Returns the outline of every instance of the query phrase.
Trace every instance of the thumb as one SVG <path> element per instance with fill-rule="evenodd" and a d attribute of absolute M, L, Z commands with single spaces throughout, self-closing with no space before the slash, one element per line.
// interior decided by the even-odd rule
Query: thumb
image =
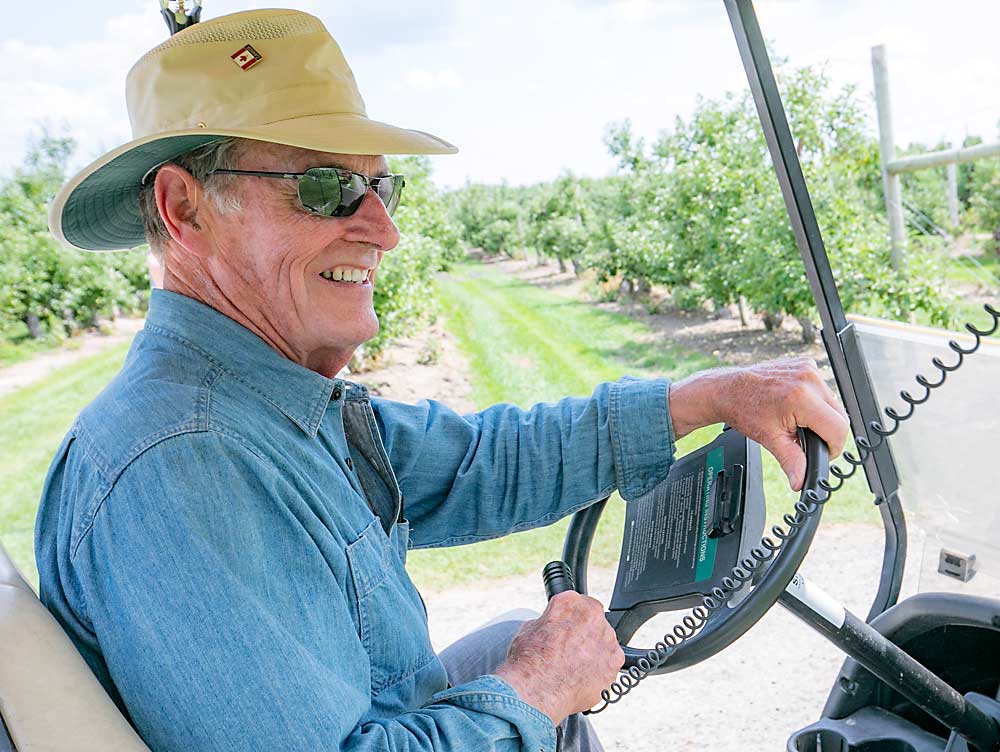
<path fill-rule="evenodd" d="M 793 491 L 799 491 L 803 485 L 806 467 L 806 458 L 802 449 L 794 438 L 795 434 L 784 434 L 777 438 L 773 447 L 769 447 L 788 478 L 790 486 Z"/>

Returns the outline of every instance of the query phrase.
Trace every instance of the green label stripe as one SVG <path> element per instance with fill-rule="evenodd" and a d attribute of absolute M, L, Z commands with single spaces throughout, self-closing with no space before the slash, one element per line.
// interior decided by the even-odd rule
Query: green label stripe
<path fill-rule="evenodd" d="M 708 537 L 708 529 L 713 511 L 714 486 L 717 474 L 724 468 L 724 451 L 722 447 L 718 447 L 709 452 L 706 458 L 705 474 L 703 486 L 701 516 L 696 560 L 695 583 L 711 577 L 714 567 L 716 556 L 717 539 Z"/>

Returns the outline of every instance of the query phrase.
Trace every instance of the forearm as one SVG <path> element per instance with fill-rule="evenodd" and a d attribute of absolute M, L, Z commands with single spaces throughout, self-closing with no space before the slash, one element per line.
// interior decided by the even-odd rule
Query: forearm
<path fill-rule="evenodd" d="M 497 405 L 479 413 L 461 418 L 435 402 L 412 407 L 423 413 L 401 412 L 391 404 L 383 407 L 387 445 L 405 497 L 415 546 L 457 545 L 548 524 L 618 489 L 627 498 L 635 498 L 664 477 L 673 458 L 673 437 L 667 409 L 668 381 L 627 380 L 599 386 L 590 398 L 568 399 L 523 410 L 510 405 Z"/>

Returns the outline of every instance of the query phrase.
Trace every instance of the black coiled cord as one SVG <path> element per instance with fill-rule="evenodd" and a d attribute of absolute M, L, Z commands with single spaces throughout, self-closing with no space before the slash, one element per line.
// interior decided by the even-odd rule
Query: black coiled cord
<path fill-rule="evenodd" d="M 963 347 L 953 339 L 947 345 L 957 356 L 957 362 L 948 365 L 936 356 L 931 362 L 941 375 L 934 383 L 919 373 L 914 380 L 926 390 L 921 398 L 915 398 L 906 390 L 900 391 L 900 397 L 908 406 L 907 413 L 901 414 L 893 407 L 884 408 L 884 413 L 892 423 L 891 428 L 886 428 L 878 421 L 872 421 L 868 426 L 878 439 L 873 443 L 864 436 L 854 437 L 859 457 L 845 451 L 842 458 L 851 466 L 847 472 L 832 464 L 828 472 L 837 480 L 835 485 L 824 479 L 818 480 L 819 492 L 809 488 L 795 504 L 793 514 L 784 514 L 782 519 L 788 529 L 773 525 L 770 532 L 774 537 L 764 536 L 759 545 L 722 580 L 721 587 L 716 587 L 676 625 L 641 659 L 601 693 L 602 704 L 586 713 L 595 714 L 618 702 L 654 670 L 664 664 L 680 644 L 695 636 L 714 612 L 723 606 L 770 561 L 777 555 L 787 540 L 791 539 L 822 507 L 887 439 L 898 431 L 901 424 L 912 417 L 917 406 L 927 402 L 932 391 L 943 386 L 949 374 L 962 366 L 966 357 L 979 349 L 983 339 L 996 333 L 1000 327 L 1000 311 L 986 303 L 983 308 L 993 319 L 992 327 L 984 330 L 967 323 L 963 326 L 976 340 L 970 347 Z"/>

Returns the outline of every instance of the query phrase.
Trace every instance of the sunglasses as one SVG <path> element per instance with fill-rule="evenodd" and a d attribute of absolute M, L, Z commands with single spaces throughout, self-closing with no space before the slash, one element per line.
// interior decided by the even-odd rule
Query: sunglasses
<path fill-rule="evenodd" d="M 399 204 L 402 190 L 405 184 L 404 176 L 397 174 L 371 177 L 344 169 L 328 167 L 313 167 L 302 173 L 287 173 L 222 169 L 214 170 L 212 174 L 246 175 L 260 177 L 296 180 L 298 197 L 304 209 L 312 213 L 327 217 L 347 217 L 353 215 L 361 205 L 369 188 L 373 189 L 391 217 Z"/>

